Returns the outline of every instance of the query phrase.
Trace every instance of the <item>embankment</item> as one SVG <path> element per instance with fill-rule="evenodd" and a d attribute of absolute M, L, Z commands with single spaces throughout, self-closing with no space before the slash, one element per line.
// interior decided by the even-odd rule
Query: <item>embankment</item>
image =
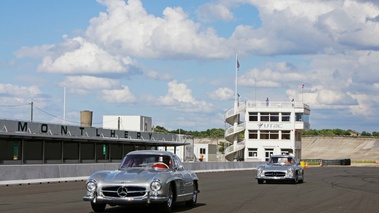
<path fill-rule="evenodd" d="M 302 159 L 341 159 L 348 158 L 354 161 L 374 161 L 379 160 L 379 138 L 367 137 L 320 137 L 302 137 Z"/>

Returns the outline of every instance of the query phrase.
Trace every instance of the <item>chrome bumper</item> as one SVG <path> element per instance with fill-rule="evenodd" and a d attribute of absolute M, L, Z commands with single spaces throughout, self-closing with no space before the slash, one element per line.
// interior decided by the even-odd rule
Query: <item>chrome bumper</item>
<path fill-rule="evenodd" d="M 286 177 L 258 177 L 260 178 L 256 177 L 255 179 L 260 180 L 293 180 L 296 178 L 294 177 L 290 177 L 292 178 Z"/>
<path fill-rule="evenodd" d="M 98 203 L 103 204 L 103 203 L 108 204 L 118 205 L 137 204 L 142 204 L 159 203 L 164 202 L 168 200 L 168 197 L 164 196 L 151 196 L 148 192 L 147 195 L 138 197 L 111 197 L 97 196 L 96 194 L 83 196 L 83 200 L 86 201 L 90 201 L 94 203 Z"/>

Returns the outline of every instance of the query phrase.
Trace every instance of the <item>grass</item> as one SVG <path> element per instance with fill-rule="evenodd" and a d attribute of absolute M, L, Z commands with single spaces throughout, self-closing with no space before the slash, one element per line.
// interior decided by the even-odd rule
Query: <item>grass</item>
<path fill-rule="evenodd" d="M 365 164 L 376 163 L 376 161 L 372 160 L 362 160 L 358 161 L 352 161 L 352 163 L 359 164 Z"/>

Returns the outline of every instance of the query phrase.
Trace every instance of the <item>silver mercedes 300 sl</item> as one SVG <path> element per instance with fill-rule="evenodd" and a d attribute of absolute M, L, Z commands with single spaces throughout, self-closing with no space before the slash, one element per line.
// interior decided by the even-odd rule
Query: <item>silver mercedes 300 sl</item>
<path fill-rule="evenodd" d="M 184 169 L 180 158 L 171 152 L 154 150 L 141 150 L 131 152 L 126 155 L 119 166 L 118 170 L 112 171 L 100 171 L 95 173 L 90 176 L 86 183 L 86 194 L 83 198 L 84 201 L 90 201 L 92 209 L 96 212 L 100 212 L 104 211 L 107 204 L 113 206 L 117 205 L 140 204 L 157 204 L 162 212 L 170 212 L 174 202 L 185 202 L 188 206 L 192 206 L 196 205 L 199 188 L 199 180 L 197 176 L 194 172 Z"/>
<path fill-rule="evenodd" d="M 266 165 L 258 166 L 257 169 L 256 178 L 259 185 L 265 182 L 268 183 L 276 181 L 290 181 L 293 183 L 302 183 L 304 180 L 304 172 L 303 168 L 299 164 L 299 160 L 290 155 L 271 155 L 270 159 Z"/>

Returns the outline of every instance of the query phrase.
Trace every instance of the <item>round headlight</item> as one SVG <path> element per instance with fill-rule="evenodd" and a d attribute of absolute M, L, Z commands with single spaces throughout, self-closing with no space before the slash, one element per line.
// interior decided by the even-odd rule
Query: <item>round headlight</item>
<path fill-rule="evenodd" d="M 292 177 L 293 175 L 293 170 L 292 169 L 288 169 L 287 175 L 288 177 Z"/>
<path fill-rule="evenodd" d="M 257 175 L 259 178 L 262 174 L 262 168 L 258 168 L 257 171 Z"/>
<path fill-rule="evenodd" d="M 86 187 L 87 191 L 92 192 L 94 192 L 96 189 L 97 188 L 97 184 L 95 180 L 89 180 L 86 185 Z"/>
<path fill-rule="evenodd" d="M 150 186 L 151 190 L 154 191 L 159 191 L 162 187 L 161 183 L 158 181 L 153 181 Z"/>

